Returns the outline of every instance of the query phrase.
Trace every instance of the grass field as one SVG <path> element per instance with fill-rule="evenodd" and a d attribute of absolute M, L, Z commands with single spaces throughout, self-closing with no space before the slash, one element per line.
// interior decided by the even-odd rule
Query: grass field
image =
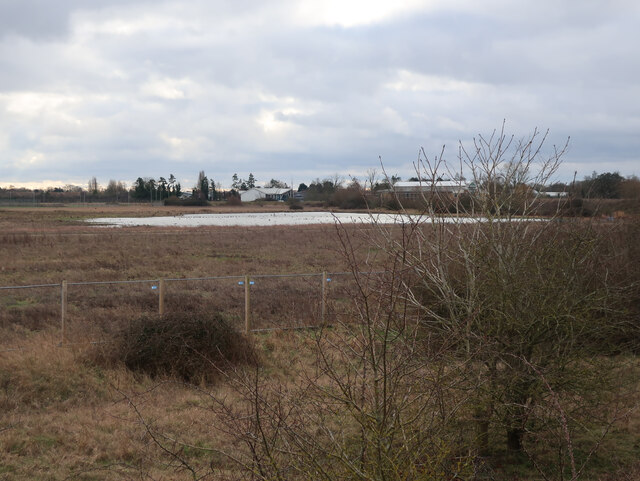
<path fill-rule="evenodd" d="M 121 392 L 140 399 L 146 414 L 169 431 L 179 432 L 185 426 L 200 426 L 190 434 L 192 445 L 207 446 L 211 443 L 207 421 L 200 418 L 201 395 L 186 387 L 168 381 L 161 383 L 131 374 L 123 367 L 105 370 L 86 363 L 87 344 L 59 348 L 59 289 L 47 288 L 1 292 L 1 350 L 20 346 L 21 351 L 0 351 L 0 479 L 119 479 L 149 476 L 155 479 L 177 479 L 181 478 L 145 436 Z M 99 216 L 147 216 L 220 211 L 207 208 L 179 209 L 138 206 L 73 206 L 65 208 L 13 208 L 0 210 L 0 286 L 26 285 L 81 281 L 107 281 L 145 279 L 332 272 L 343 271 L 348 267 L 337 247 L 335 226 L 316 226 L 289 228 L 201 228 L 184 230 L 136 228 L 106 229 L 85 225 L 82 219 Z M 77 287 L 69 292 L 70 324 L 92 333 L 145 312 L 156 312 L 158 294 L 140 285 Z M 308 297 L 320 295 L 321 277 L 257 279 L 253 296 L 257 317 L 263 309 L 271 309 L 270 317 L 285 322 L 278 308 L 284 300 L 301 300 L 288 308 L 287 315 L 308 313 Z M 234 309 L 240 319 L 243 307 L 243 291 L 234 279 L 224 285 L 211 281 L 173 283 L 167 290 L 167 311 L 176 311 L 197 304 L 213 309 Z M 269 333 L 259 338 L 269 358 L 287 357 L 280 364 L 289 366 L 299 345 L 298 333 Z M 209 465 L 208 452 L 194 449 L 188 454 L 197 462 Z"/>
<path fill-rule="evenodd" d="M 347 267 L 337 241 L 335 226 L 323 226 L 252 228 L 197 228 L 182 230 L 174 228 L 99 228 L 82 223 L 83 218 L 124 214 L 151 216 L 184 213 L 185 209 L 180 210 L 133 206 L 130 211 L 126 206 L 95 208 L 13 209 L 3 211 L 1 218 L 0 250 L 3 260 L 0 272 L 0 286 L 17 286 L 82 282 L 123 281 L 168 278 L 189 278 L 297 274 L 318 274 L 312 277 L 270 278 L 254 279 L 252 304 L 258 328 L 275 327 L 276 322 L 300 324 L 307 317 L 318 314 L 322 272 L 343 272 Z M 106 324 L 141 313 L 157 311 L 158 291 L 152 289 L 154 283 L 74 286 L 69 288 L 69 309 L 70 325 L 83 323 L 83 329 Z M 166 308 L 170 311 L 197 304 L 227 311 L 239 318 L 243 317 L 244 293 L 236 278 L 204 281 L 172 282 L 167 285 Z M 0 318 L 0 323 L 17 323 L 31 328 L 58 323 L 60 316 L 60 291 L 56 288 L 5 291 L 0 303 L 4 308 Z M 362 248 L 363 268 L 375 268 L 375 262 L 371 249 Z M 346 276 L 333 276 L 332 292 L 338 293 Z M 219 209 L 194 208 L 186 212 L 211 212 Z M 349 227 L 349 231 L 356 233 L 363 228 Z"/>
<path fill-rule="evenodd" d="M 214 383 L 186 384 L 168 375 L 155 378 L 128 370 L 123 364 L 96 364 L 96 349 L 109 349 L 109 345 L 73 344 L 60 348 L 60 291 L 56 288 L 38 288 L 22 291 L 0 291 L 0 480 L 113 479 L 250 479 L 220 452 L 233 453 L 244 450 L 233 433 L 221 428 L 213 397 L 241 404 L 246 401 L 223 375 Z M 370 228 L 323 226 L 251 228 L 129 228 L 107 229 L 88 226 L 81 221 L 89 217 L 165 215 L 221 211 L 213 208 L 172 208 L 141 206 L 72 206 L 68 207 L 0 209 L 0 286 L 7 286 L 75 282 L 333 272 L 346 272 L 356 263 L 362 271 L 386 268 L 384 256 L 370 242 Z M 157 293 L 147 284 L 115 286 L 75 286 L 69 292 L 69 322 L 78 341 L 99 338 L 109 342 L 108 334 L 138 315 L 157 311 Z M 291 390 L 318 369 L 315 330 L 258 332 L 251 337 L 261 362 L 261 369 L 274 384 Z M 257 279 L 252 292 L 256 322 L 265 322 L 264 327 L 277 327 L 278 321 L 289 325 L 318 316 L 320 277 Z M 616 423 L 583 479 L 597 480 L 640 479 L 640 417 L 636 410 Z M 224 284 L 214 281 L 171 283 L 167 295 L 167 311 L 176 313 L 200 309 L 219 312 L 241 323 L 244 291 L 234 279 Z M 531 464 L 497 450 L 484 469 L 476 469 L 475 479 L 539 479 Z M 331 315 L 345 323 L 349 315 L 349 276 L 334 279 Z M 638 385 L 637 360 L 624 358 L 625 375 Z M 340 339 L 351 349 L 357 339 L 345 339 L 338 325 L 330 335 Z M 349 233 L 349 250 L 343 245 L 344 234 Z"/>

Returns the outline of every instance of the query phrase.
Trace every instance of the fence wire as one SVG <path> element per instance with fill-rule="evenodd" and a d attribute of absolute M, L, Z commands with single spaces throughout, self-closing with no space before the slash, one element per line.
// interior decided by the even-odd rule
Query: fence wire
<path fill-rule="evenodd" d="M 308 273 L 286 274 L 259 274 L 248 276 L 220 276 L 110 281 L 82 281 L 16 286 L 0 286 L 0 328 L 18 327 L 37 331 L 49 327 L 60 326 L 60 345 L 65 346 L 85 343 L 108 342 L 111 334 L 129 320 L 145 315 L 186 312 L 197 310 L 205 310 L 224 316 L 239 330 L 249 330 L 255 332 L 316 327 L 348 312 L 356 287 L 355 274 L 367 278 L 379 276 L 386 271 L 365 272 Z M 0 353 L 21 347 L 4 345 L 0 340 Z"/>

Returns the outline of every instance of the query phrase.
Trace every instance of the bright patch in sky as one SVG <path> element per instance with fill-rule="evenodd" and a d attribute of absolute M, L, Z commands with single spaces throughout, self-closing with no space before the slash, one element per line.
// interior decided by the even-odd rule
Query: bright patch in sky
<path fill-rule="evenodd" d="M 407 14 L 433 3 L 422 0 L 397 0 L 393 1 L 383 0 L 326 0 L 322 1 L 308 1 L 300 3 L 297 10 L 298 18 L 305 24 L 338 25 L 346 28 L 361 25 L 365 25 L 386 20 L 398 15 Z"/>
<path fill-rule="evenodd" d="M 387 88 L 398 91 L 419 92 L 428 92 L 455 93 L 468 95 L 478 90 L 478 86 L 468 82 L 461 81 L 443 76 L 429 75 L 425 75 L 404 70 L 400 70 L 397 74 L 396 78 L 386 85 Z"/>
<path fill-rule="evenodd" d="M 75 96 L 41 92 L 18 92 L 9 94 L 0 94 L 0 101 L 6 102 L 6 112 L 26 117 L 38 117 L 50 115 L 60 115 L 62 111 L 79 102 L 79 98 Z"/>
<path fill-rule="evenodd" d="M 169 100 L 182 99 L 186 96 L 180 85 L 182 82 L 171 79 L 166 78 L 162 79 L 154 79 L 142 85 L 141 91 L 144 95 L 155 96 Z"/>

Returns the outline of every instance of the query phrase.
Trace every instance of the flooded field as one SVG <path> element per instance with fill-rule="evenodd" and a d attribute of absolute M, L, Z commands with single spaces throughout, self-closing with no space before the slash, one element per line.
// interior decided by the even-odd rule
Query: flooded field
<path fill-rule="evenodd" d="M 336 223 L 355 224 L 359 223 L 370 224 L 374 223 L 387 224 L 398 224 L 405 223 L 409 220 L 409 216 L 397 214 L 309 212 L 302 213 L 278 212 L 264 213 L 195 214 L 177 216 L 139 217 L 121 217 L 88 219 L 88 222 L 101 225 L 124 227 L 137 226 L 182 227 L 215 226 L 274 226 L 297 225 L 330 224 Z M 453 218 L 446 218 L 446 222 L 470 222 L 470 218 Z"/>

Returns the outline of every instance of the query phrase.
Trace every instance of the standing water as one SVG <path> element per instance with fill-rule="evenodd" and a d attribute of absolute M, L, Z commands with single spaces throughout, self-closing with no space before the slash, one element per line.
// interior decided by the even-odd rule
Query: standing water
<path fill-rule="evenodd" d="M 181 227 L 214 226 L 273 226 L 296 225 L 329 224 L 337 223 L 352 224 L 362 223 L 367 224 L 399 224 L 406 223 L 411 219 L 406 215 L 398 214 L 313 212 L 297 213 L 276 212 L 274 213 L 245 213 L 223 214 L 190 214 L 178 216 L 130 218 L 126 217 L 114 218 L 99 218 L 89 219 L 88 222 L 102 225 L 123 227 L 134 226 L 158 226 Z M 472 218 L 461 218 L 447 217 L 438 219 L 439 221 L 468 223 L 472 221 Z M 424 221 L 429 221 L 429 217 L 424 217 Z"/>

